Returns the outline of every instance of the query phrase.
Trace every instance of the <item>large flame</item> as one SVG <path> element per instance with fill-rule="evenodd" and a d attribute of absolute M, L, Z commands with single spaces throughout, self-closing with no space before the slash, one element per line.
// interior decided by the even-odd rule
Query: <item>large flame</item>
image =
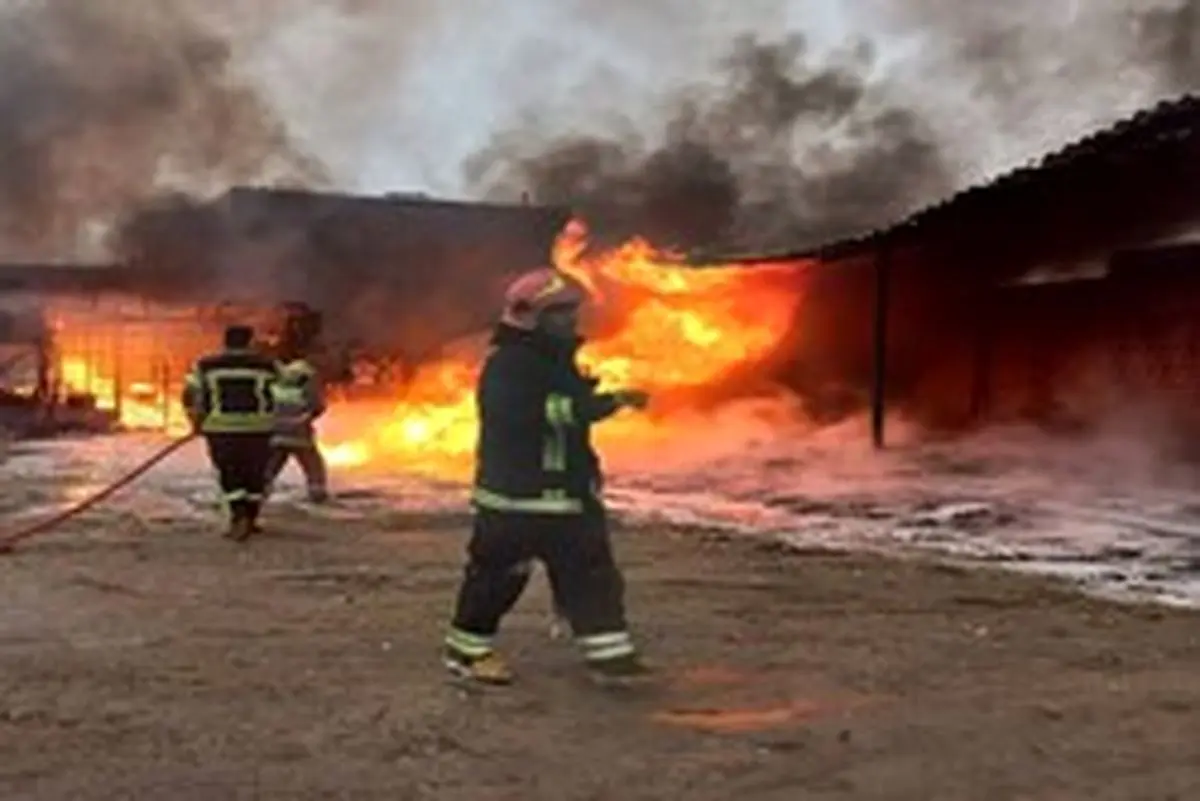
<path fill-rule="evenodd" d="M 687 267 L 678 255 L 660 251 L 638 238 L 616 249 L 589 256 L 586 226 L 575 220 L 559 236 L 553 251 L 555 266 L 581 281 L 592 292 L 591 336 L 579 355 L 582 367 L 600 380 L 601 390 L 636 386 L 657 396 L 650 415 L 625 413 L 597 429 L 598 439 L 607 446 L 659 447 L 681 432 L 671 426 L 669 415 L 653 414 L 654 408 L 698 400 L 728 379 L 735 370 L 763 359 L 777 346 L 792 323 L 800 298 L 796 264 Z M 393 464 L 442 474 L 464 470 L 476 444 L 477 422 L 473 391 L 482 359 L 481 347 L 474 352 L 427 365 L 417 372 L 399 403 L 381 414 L 331 414 L 327 451 L 330 461 L 341 466 Z"/>
<path fill-rule="evenodd" d="M 96 409 L 109 415 L 125 429 L 165 430 L 173 434 L 184 434 L 190 427 L 179 400 L 181 382 L 191 360 L 210 347 L 216 335 L 209 326 L 200 326 L 194 317 L 173 321 L 153 317 L 128 319 L 121 311 L 88 309 L 70 303 L 57 305 L 51 312 L 51 323 L 54 334 L 54 380 L 60 396 L 82 396 L 93 400 Z"/>
<path fill-rule="evenodd" d="M 637 238 L 616 249 L 589 254 L 587 227 L 574 221 L 559 236 L 553 251 L 554 266 L 588 286 L 592 299 L 587 315 L 588 341 L 579 355 L 582 367 L 600 380 L 601 389 L 632 387 L 648 390 L 654 398 L 649 414 L 624 413 L 598 428 L 597 437 L 605 448 L 662 448 L 679 436 L 695 436 L 694 421 L 684 431 L 672 424 L 672 411 L 711 397 L 713 388 L 727 388 L 740 369 L 764 359 L 775 349 L 792 323 L 800 298 L 797 264 L 694 266 Z M 331 464 L 342 468 L 377 467 L 460 477 L 469 466 L 478 434 L 473 390 L 487 345 L 482 337 L 441 360 L 423 365 L 390 403 L 334 400 L 322 426 L 322 448 Z M 190 362 L 218 342 L 219 329 L 198 330 L 194 324 L 137 332 L 59 313 L 59 377 L 65 389 L 94 396 L 98 407 L 111 411 L 125 427 L 186 430 L 186 418 L 178 403 L 179 384 Z"/>

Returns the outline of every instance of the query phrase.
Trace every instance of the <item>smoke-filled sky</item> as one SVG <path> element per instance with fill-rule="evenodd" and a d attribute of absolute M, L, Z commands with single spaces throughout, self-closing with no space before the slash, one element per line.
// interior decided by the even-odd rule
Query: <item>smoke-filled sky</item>
<path fill-rule="evenodd" d="M 541 134 L 608 131 L 625 127 L 652 134 L 672 94 L 687 84 L 712 81 L 735 36 L 749 32 L 772 42 L 791 32 L 804 34 L 816 56 L 864 37 L 875 45 L 878 58 L 870 74 L 901 102 L 927 118 L 968 180 L 1021 160 L 1178 89 L 1168 84 L 1170 43 L 1146 16 L 1181 6 L 1177 0 L 1012 0 L 1002 3 L 956 0 L 748 0 L 736 3 L 683 0 L 513 0 L 500 6 L 487 0 L 364 2 L 295 3 L 308 9 L 272 33 L 255 59 L 287 117 L 340 175 L 369 192 L 405 188 L 455 194 L 467 191 L 459 165 L 498 131 L 524 129 Z"/>
<path fill-rule="evenodd" d="M 804 230 L 772 232 L 782 238 L 815 238 L 881 222 L 1200 82 L 1189 44 L 1200 41 L 1196 0 L 794 0 L 505 0 L 0 0 L 0 242 L 7 253 L 79 253 L 95 228 L 165 187 L 212 191 L 231 182 L 278 180 L 368 192 L 423 191 L 438 195 L 626 200 L 657 209 L 682 193 L 715 198 L 699 218 L 710 223 L 732 206 L 788 208 L 813 217 Z M 646 175 L 662 177 L 669 190 L 648 186 Z M 718 221 L 737 230 L 738 214 Z"/>

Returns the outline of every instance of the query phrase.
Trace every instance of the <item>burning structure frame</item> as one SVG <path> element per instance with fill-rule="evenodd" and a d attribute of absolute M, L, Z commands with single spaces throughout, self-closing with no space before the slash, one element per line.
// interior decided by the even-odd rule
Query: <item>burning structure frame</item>
<path fill-rule="evenodd" d="M 932 425 L 961 426 L 1009 417 L 1088 416 L 1102 414 L 1101 401 L 1137 393 L 1186 412 L 1200 397 L 1200 273 L 1195 268 L 1200 238 L 1200 97 L 1190 95 L 1164 102 L 980 186 L 973 187 L 887 227 L 813 249 L 748 258 L 745 262 L 819 260 L 806 291 L 806 315 L 799 321 L 791 380 L 804 392 L 826 382 L 869 387 L 871 427 L 875 447 L 884 447 L 886 414 L 894 405 Z M 1134 380 L 1137 358 L 1171 362 L 1188 375 Z M 1085 363 L 1107 375 L 1089 391 L 1078 375 Z M 1178 349 L 1198 355 L 1183 365 Z M 1065 400 L 1072 393 L 1092 408 Z"/>

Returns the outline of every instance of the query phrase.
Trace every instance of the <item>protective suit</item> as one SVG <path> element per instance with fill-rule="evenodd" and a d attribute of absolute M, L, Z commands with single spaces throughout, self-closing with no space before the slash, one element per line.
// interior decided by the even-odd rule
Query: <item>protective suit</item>
<path fill-rule="evenodd" d="M 274 413 L 271 389 L 280 376 L 274 360 L 253 349 L 253 329 L 244 325 L 226 328 L 223 351 L 201 357 L 186 378 L 181 400 L 195 429 L 206 441 L 211 461 L 216 470 L 229 521 L 226 537 L 242 542 L 258 530 L 258 521 L 265 490 L 265 479 L 274 424 Z"/>
<path fill-rule="evenodd" d="M 279 380 L 272 387 L 275 417 L 266 472 L 266 482 L 269 491 L 290 458 L 295 458 L 304 473 L 309 500 L 320 504 L 328 499 L 327 474 L 326 465 L 317 445 L 314 423 L 326 410 L 326 403 L 321 383 L 314 369 L 305 360 L 295 360 L 282 367 Z"/>
<path fill-rule="evenodd" d="M 444 642 L 446 667 L 457 676 L 486 683 L 508 683 L 512 674 L 492 643 L 504 615 L 512 608 L 528 581 L 532 559 L 545 563 L 559 612 L 567 619 L 588 667 L 596 677 L 618 679 L 640 676 L 645 671 L 625 622 L 624 580 L 612 554 L 607 517 L 600 495 L 600 464 L 590 442 L 591 427 L 624 407 L 643 408 L 648 398 L 640 392 L 597 393 L 594 383 L 581 374 L 574 360 L 581 340 L 576 333 L 578 308 L 587 296 L 580 285 L 555 270 L 545 269 L 522 276 L 508 290 L 504 315 L 496 329 L 477 389 L 480 430 L 472 498 L 475 514 L 465 573 L 458 595 L 454 617 Z"/>

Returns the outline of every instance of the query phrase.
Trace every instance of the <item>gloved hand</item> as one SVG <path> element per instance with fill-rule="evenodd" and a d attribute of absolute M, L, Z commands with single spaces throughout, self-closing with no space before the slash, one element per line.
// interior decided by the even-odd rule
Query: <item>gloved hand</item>
<path fill-rule="evenodd" d="M 650 394 L 642 390 L 634 389 L 625 389 L 613 393 L 616 401 L 619 406 L 642 410 L 648 406 L 650 399 Z"/>

